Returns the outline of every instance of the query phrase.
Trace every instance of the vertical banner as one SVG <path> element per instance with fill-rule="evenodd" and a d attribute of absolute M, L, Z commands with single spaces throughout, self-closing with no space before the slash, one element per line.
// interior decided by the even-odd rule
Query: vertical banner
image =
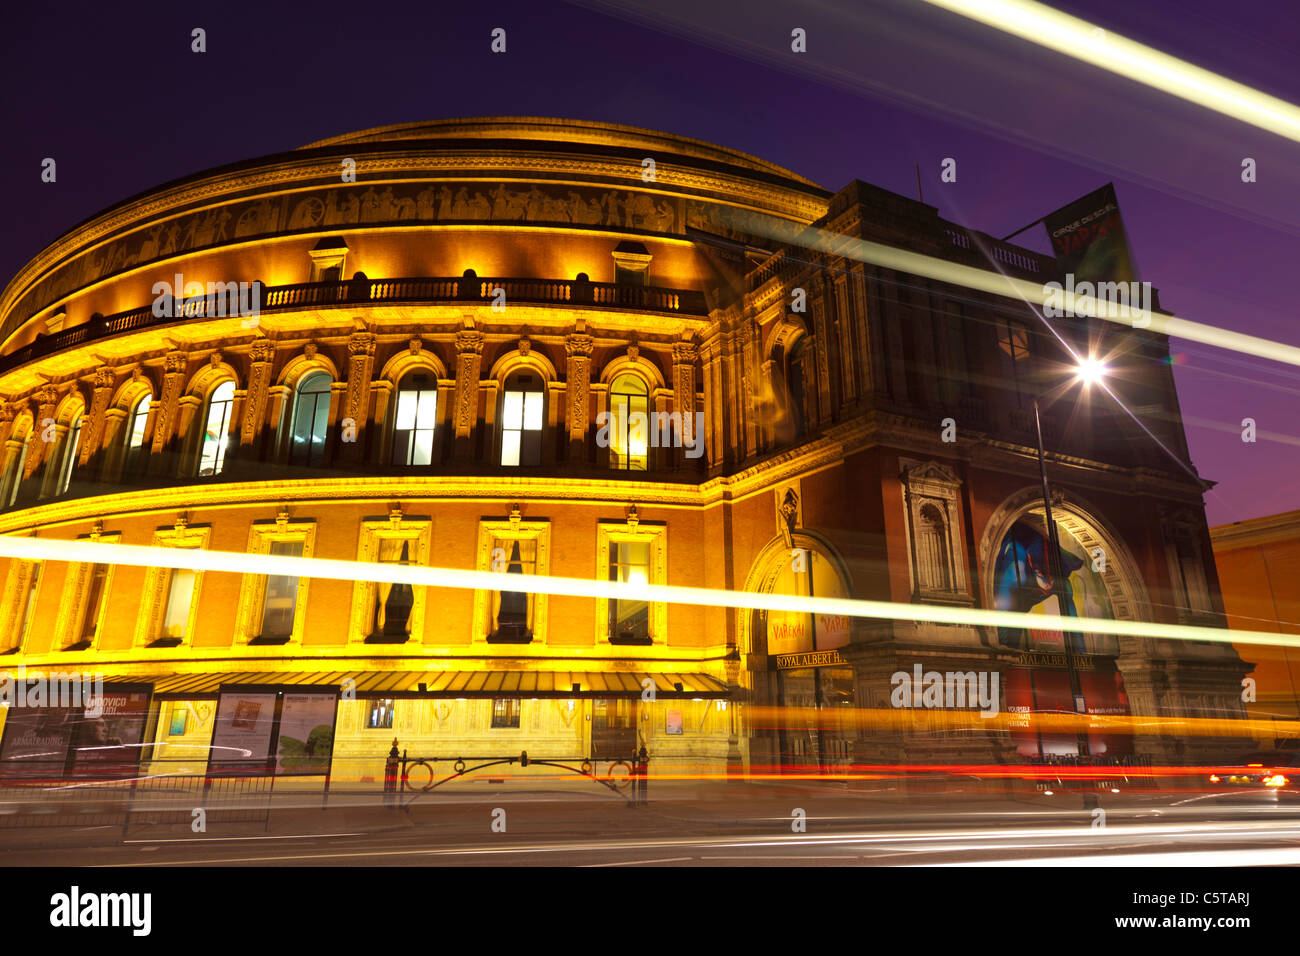
<path fill-rule="evenodd" d="M 1107 185 L 1044 217 L 1044 221 L 1061 273 L 1074 275 L 1076 282 L 1134 282 L 1136 278 L 1129 242 L 1121 219 L 1113 184 Z"/>

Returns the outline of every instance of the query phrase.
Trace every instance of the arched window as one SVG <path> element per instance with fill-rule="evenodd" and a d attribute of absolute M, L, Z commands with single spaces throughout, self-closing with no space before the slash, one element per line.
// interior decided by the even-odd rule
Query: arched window
<path fill-rule="evenodd" d="M 209 398 L 205 416 L 205 423 L 200 453 L 198 476 L 210 476 L 219 475 L 223 470 L 234 398 L 235 383 L 228 380 L 217 387 Z"/>
<path fill-rule="evenodd" d="M 142 467 L 145 453 L 145 433 L 149 415 L 152 405 L 152 397 L 146 394 L 139 397 L 130 410 L 124 435 L 125 450 L 122 474 L 126 476 L 138 474 Z"/>
<path fill-rule="evenodd" d="M 920 509 L 916 541 L 916 557 L 919 582 L 921 589 L 929 591 L 947 591 L 952 589 L 952 576 L 945 518 L 934 504 L 926 504 Z"/>
<path fill-rule="evenodd" d="M 58 474 L 56 487 L 54 492 L 55 496 L 64 494 L 68 489 L 78 455 L 82 425 L 83 415 L 78 414 L 68 432 L 64 437 L 61 443 L 61 453 L 58 457 Z"/>
<path fill-rule="evenodd" d="M 502 435 L 501 450 L 501 465 L 506 466 L 535 465 L 540 463 L 544 416 L 544 396 L 541 375 L 530 370 L 519 370 L 506 377 L 501 409 Z"/>
<path fill-rule="evenodd" d="M 402 377 L 399 383 L 396 406 L 393 446 L 393 465 L 427 465 L 432 464 L 437 400 L 437 383 L 435 375 L 427 370 L 412 370 Z"/>
<path fill-rule="evenodd" d="M 18 437 L 11 440 L 11 444 L 16 441 L 18 445 L 10 460 L 9 468 L 5 476 L 4 492 L 5 496 L 4 507 L 11 507 L 17 499 L 19 488 L 23 480 L 26 460 L 29 447 L 29 435 L 25 431 Z"/>
<path fill-rule="evenodd" d="M 806 337 L 801 337 L 787 353 L 785 374 L 790 400 L 790 411 L 793 419 L 795 439 L 802 437 L 806 431 L 806 417 L 803 360 Z"/>
<path fill-rule="evenodd" d="M 611 384 L 609 392 L 609 442 L 611 467 L 616 469 L 646 471 L 649 463 L 649 391 L 643 380 L 636 375 L 626 372 L 617 376 Z"/>
<path fill-rule="evenodd" d="M 42 497 L 56 497 L 65 493 L 68 488 L 78 453 L 83 415 L 83 409 L 78 403 L 70 414 L 60 414 L 60 423 L 56 428 L 56 439 L 44 466 L 41 491 Z"/>
<path fill-rule="evenodd" d="M 305 376 L 300 380 L 296 391 L 292 417 L 289 462 L 293 465 L 318 466 L 323 462 L 332 382 L 330 375 L 324 371 L 315 371 Z"/>

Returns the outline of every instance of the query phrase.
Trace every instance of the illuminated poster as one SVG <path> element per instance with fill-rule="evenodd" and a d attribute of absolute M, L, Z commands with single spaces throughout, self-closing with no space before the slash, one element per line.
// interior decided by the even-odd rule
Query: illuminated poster
<path fill-rule="evenodd" d="M 772 655 L 829 650 L 842 647 L 850 642 L 850 618 L 842 615 L 809 614 L 803 611 L 769 611 L 767 618 L 767 653 Z M 846 596 L 838 573 L 826 558 L 817 552 L 808 550 L 784 563 L 773 584 L 773 593 L 804 596 L 812 594 L 818 597 L 841 598 Z"/>
<path fill-rule="evenodd" d="M 0 744 L 0 779 L 28 778 L 54 780 L 63 778 L 67 764 L 72 738 L 82 708 L 66 707 L 26 707 L 10 706 L 7 711 L 2 744 Z"/>
<path fill-rule="evenodd" d="M 1041 527 L 1022 519 L 1016 522 L 1007 533 L 998 551 L 994 571 L 994 605 L 995 609 L 1060 618 L 1061 612 L 1048 567 L 1046 545 Z M 1067 615 L 1079 617 L 1114 618 L 1105 583 L 1083 548 L 1069 533 L 1058 525 Z M 1005 646 L 1023 649 L 1064 651 L 1063 634 L 1059 624 L 1045 620 L 1042 629 L 999 628 L 999 641 Z M 1075 645 L 1074 652 L 1081 652 L 1083 648 Z"/>
<path fill-rule="evenodd" d="M 1004 706 L 1010 717 L 1011 734 L 1020 755 L 1029 758 L 1044 756 L 1072 757 L 1078 754 L 1078 739 L 1075 731 L 1051 726 L 1047 720 L 1033 722 L 1030 714 L 1068 716 L 1074 713 L 1068 673 L 1064 668 L 1036 667 L 1016 667 L 1005 671 Z M 1123 719 L 1130 715 L 1129 703 L 1121 675 L 1113 669 L 1079 670 L 1079 679 L 1089 720 L 1088 729 L 1089 752 L 1093 758 L 1117 759 L 1132 755 L 1133 751 L 1130 729 Z"/>
<path fill-rule="evenodd" d="M 132 776 L 137 772 L 143 743 L 151 691 L 104 691 L 101 712 L 95 717 L 83 714 L 74 734 L 73 777 L 103 778 Z"/>
<path fill-rule="evenodd" d="M 283 699 L 278 741 L 276 773 L 280 775 L 324 775 L 329 773 L 332 754 L 337 697 L 336 693 L 316 694 L 286 694 Z"/>
<path fill-rule="evenodd" d="M 223 691 L 220 696 L 213 734 L 210 764 L 215 769 L 265 769 L 270 754 L 277 693 Z"/>
<path fill-rule="evenodd" d="M 9 708 L 0 750 L 0 779 L 20 778 L 58 780 L 73 778 L 105 779 L 133 776 L 138 770 L 151 691 L 142 689 L 105 691 L 93 716 L 83 707 L 16 706 Z"/>

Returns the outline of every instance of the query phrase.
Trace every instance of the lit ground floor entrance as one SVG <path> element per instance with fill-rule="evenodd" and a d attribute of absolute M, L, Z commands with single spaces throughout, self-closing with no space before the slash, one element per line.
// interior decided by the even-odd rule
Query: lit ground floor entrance
<path fill-rule="evenodd" d="M 778 665 L 772 676 L 775 682 L 775 699 L 780 717 L 777 728 L 778 762 L 782 773 L 822 773 L 847 772 L 852 762 L 856 735 L 854 716 L 854 672 L 833 652 L 781 655 L 776 658 Z M 815 666 L 797 666 L 811 662 Z M 784 662 L 795 666 L 781 667 Z M 825 658 L 826 664 L 816 663 Z"/>

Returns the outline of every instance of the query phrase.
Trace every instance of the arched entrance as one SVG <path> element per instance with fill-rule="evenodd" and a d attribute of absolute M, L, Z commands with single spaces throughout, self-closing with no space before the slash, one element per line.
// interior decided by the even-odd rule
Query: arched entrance
<path fill-rule="evenodd" d="M 752 761 L 756 768 L 787 773 L 846 772 L 853 758 L 855 732 L 852 717 L 855 700 L 853 671 L 838 652 L 849 640 L 850 620 L 842 616 L 790 611 L 741 611 L 740 638 L 748 659 L 766 662 L 753 676 L 757 699 L 773 715 L 751 741 Z M 771 540 L 754 561 L 744 589 L 759 593 L 827 597 L 851 596 L 849 577 L 842 561 L 828 543 L 812 532 L 794 531 L 790 546 L 782 536 Z"/>
<path fill-rule="evenodd" d="M 995 643 L 1017 656 L 1004 673 L 1004 700 L 1008 713 L 1073 714 L 1079 706 L 1070 684 L 1069 667 L 1077 672 L 1083 712 L 1098 719 L 1089 723 L 1088 746 L 1093 763 L 1127 763 L 1134 758 L 1132 733 L 1107 733 L 1106 719 L 1131 715 L 1129 692 L 1120 669 L 1121 639 L 1080 631 L 1067 625 L 1070 616 L 1137 620 L 1146 606 L 1146 594 L 1130 552 L 1085 503 L 1067 496 L 1051 506 L 1060 543 L 1063 601 L 1056 595 L 1049 569 L 1044 511 L 1037 489 L 1029 488 L 1011 497 L 995 512 L 985 531 L 981 547 L 982 586 L 987 607 L 1043 616 L 1040 629 L 999 628 Z M 1073 732 L 1050 732 L 1041 721 L 1012 724 L 1012 736 L 1020 756 L 1033 761 L 1070 763 L 1078 758 L 1079 740 Z"/>

